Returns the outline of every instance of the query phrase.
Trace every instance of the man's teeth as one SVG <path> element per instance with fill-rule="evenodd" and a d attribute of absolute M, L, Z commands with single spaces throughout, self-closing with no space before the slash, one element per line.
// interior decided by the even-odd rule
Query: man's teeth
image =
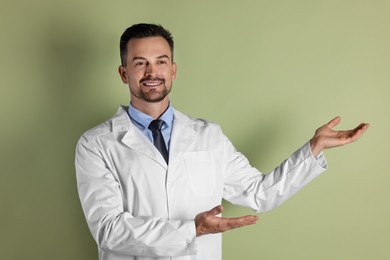
<path fill-rule="evenodd" d="M 161 84 L 161 82 L 143 82 L 143 85 L 148 86 L 157 86 Z"/>

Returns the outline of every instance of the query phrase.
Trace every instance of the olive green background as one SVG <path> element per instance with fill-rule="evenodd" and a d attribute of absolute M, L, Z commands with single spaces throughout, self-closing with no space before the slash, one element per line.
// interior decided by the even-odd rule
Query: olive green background
<path fill-rule="evenodd" d="M 120 34 L 131 24 L 141 22 L 161 23 L 173 33 L 176 45 L 175 58 L 178 65 L 178 76 L 170 96 L 175 108 L 193 116 L 218 122 L 238 149 L 248 156 L 252 164 L 266 174 L 313 136 L 315 129 L 339 114 L 343 120 L 337 129 L 349 129 L 362 122 L 370 122 L 372 126 L 359 142 L 325 152 L 329 165 L 328 171 L 280 207 L 268 213 L 259 214 L 261 220 L 253 226 L 224 233 L 224 259 L 390 259 L 389 239 L 390 227 L 389 185 L 390 179 L 387 164 L 389 157 L 389 139 L 390 27 L 390 1 L 331 0 L 327 1 L 282 0 L 278 1 L 93 1 L 89 0 L 51 1 L 2 1 L 0 11 L 0 121 L 1 172 L 0 189 L 0 258 L 5 260 L 24 259 L 88 260 L 97 259 L 96 246 L 87 228 L 77 195 L 74 168 L 74 150 L 78 137 L 85 131 L 114 114 L 119 104 L 129 104 L 129 93 L 117 74 L 119 59 L 118 43 Z M 239 216 L 252 211 L 226 203 L 226 216 Z"/>

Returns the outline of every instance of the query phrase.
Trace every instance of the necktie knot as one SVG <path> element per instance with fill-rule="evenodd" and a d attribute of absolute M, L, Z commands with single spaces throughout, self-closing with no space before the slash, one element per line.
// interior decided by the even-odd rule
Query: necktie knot
<path fill-rule="evenodd" d="M 148 127 L 151 131 L 160 130 L 161 130 L 161 129 L 163 125 L 164 121 L 159 119 L 155 119 L 157 120 L 153 120 Z"/>

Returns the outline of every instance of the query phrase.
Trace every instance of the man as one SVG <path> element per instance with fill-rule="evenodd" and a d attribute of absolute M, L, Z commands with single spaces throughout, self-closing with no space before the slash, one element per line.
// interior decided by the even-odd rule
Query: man
<path fill-rule="evenodd" d="M 122 106 L 112 118 L 85 133 L 78 142 L 76 153 L 76 173 L 80 200 L 91 232 L 98 245 L 99 259 L 106 260 L 139 259 L 175 259 L 179 260 L 200 259 L 221 259 L 221 232 L 256 223 L 258 216 L 244 216 L 236 218 L 224 218 L 220 216 L 223 210 L 221 203 L 222 199 L 251 208 L 258 212 L 266 211 L 276 207 L 325 170 L 327 164 L 321 150 L 353 142 L 359 138 L 370 125 L 361 124 L 353 130 L 345 131 L 332 130 L 341 120 L 337 117 L 318 129 L 312 139 L 268 175 L 264 175 L 249 165 L 247 159 L 235 149 L 216 124 L 203 120 L 191 118 L 173 109 L 168 96 L 177 70 L 173 58 L 174 43 L 170 33 L 159 25 L 147 24 L 137 24 L 127 29 L 122 35 L 120 45 L 122 63 L 118 70 L 122 81 L 129 86 L 131 101 L 129 107 Z"/>

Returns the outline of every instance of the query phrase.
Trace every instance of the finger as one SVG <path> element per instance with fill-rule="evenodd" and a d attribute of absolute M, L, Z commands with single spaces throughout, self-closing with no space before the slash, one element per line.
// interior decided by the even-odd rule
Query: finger
<path fill-rule="evenodd" d="M 210 216 L 214 216 L 219 214 L 223 212 L 223 206 L 221 205 L 219 205 L 210 210 L 206 212 L 206 215 Z"/>
<path fill-rule="evenodd" d="M 258 219 L 252 218 L 251 220 L 247 219 L 245 220 L 241 220 L 233 223 L 231 222 L 230 221 L 229 225 L 225 226 L 223 231 L 229 230 L 232 229 L 244 227 L 250 225 L 256 224 L 257 220 Z"/>
<path fill-rule="evenodd" d="M 350 131 L 351 133 L 352 131 L 353 135 L 356 135 L 357 133 L 361 134 L 365 131 L 366 131 L 369 126 L 369 124 L 365 123 L 361 123 L 361 124 L 357 126 L 357 127 Z"/>
<path fill-rule="evenodd" d="M 363 127 L 362 128 L 363 134 L 370 126 L 370 124 L 369 123 L 365 123 Z"/>
<path fill-rule="evenodd" d="M 355 140 L 359 139 L 364 132 L 368 129 L 369 125 L 369 124 L 364 123 L 362 124 L 355 130 L 354 129 L 355 133 L 354 133 L 352 138 Z"/>
<path fill-rule="evenodd" d="M 221 218 L 225 221 L 230 223 L 231 224 L 238 224 L 243 223 L 256 221 L 258 220 L 258 216 L 254 215 L 247 215 L 249 216 L 245 216 L 233 218 Z"/>
<path fill-rule="evenodd" d="M 364 123 L 359 124 L 358 126 L 353 129 L 353 131 L 358 131 L 358 130 L 363 128 L 366 124 Z"/>
<path fill-rule="evenodd" d="M 337 132 L 340 137 L 344 137 L 343 136 L 348 139 L 349 138 L 354 138 L 355 136 L 359 136 L 365 131 L 366 131 L 370 124 L 362 123 L 355 127 L 354 129 L 341 131 L 337 131 Z"/>
<path fill-rule="evenodd" d="M 363 123 L 359 125 L 359 126 L 352 130 L 347 131 L 343 131 L 345 132 L 344 136 L 345 135 L 343 143 L 344 144 L 350 143 L 358 140 L 367 129 L 368 129 L 369 125 L 370 124 L 367 124 Z"/>
<path fill-rule="evenodd" d="M 254 224 L 258 221 L 258 217 L 256 216 L 244 216 L 246 217 L 241 217 L 238 222 L 238 223 L 242 225 L 241 226 Z"/>
<path fill-rule="evenodd" d="M 340 123 L 341 119 L 339 116 L 337 116 L 334 118 L 326 124 L 327 127 L 332 129 L 333 128 Z"/>
<path fill-rule="evenodd" d="M 342 131 L 337 131 L 340 133 L 346 133 L 351 136 L 356 134 L 357 132 L 362 131 L 362 132 L 366 131 L 369 126 L 369 124 L 367 123 L 362 123 L 360 124 L 356 127 L 354 129 Z"/>
<path fill-rule="evenodd" d="M 367 130 L 370 125 L 367 123 L 361 123 L 357 128 L 357 129 L 361 129 L 363 132 Z"/>
<path fill-rule="evenodd" d="M 248 225 L 254 224 L 258 221 L 258 217 L 254 215 L 249 215 L 251 216 L 246 216 L 234 218 L 221 218 L 221 220 L 220 225 L 221 229 L 226 230 L 241 227 Z"/>

